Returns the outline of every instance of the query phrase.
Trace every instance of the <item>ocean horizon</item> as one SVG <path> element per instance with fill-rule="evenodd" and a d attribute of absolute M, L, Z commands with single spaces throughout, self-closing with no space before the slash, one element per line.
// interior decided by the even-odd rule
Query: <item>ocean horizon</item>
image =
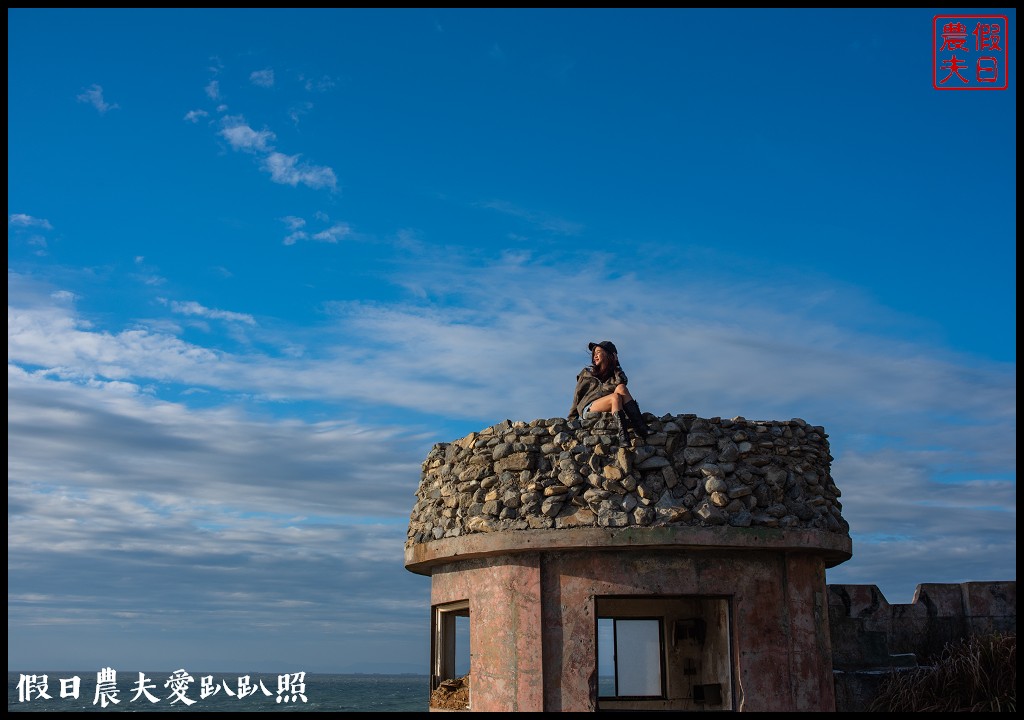
<path fill-rule="evenodd" d="M 429 676 L 424 674 L 304 673 L 200 673 L 188 671 L 140 671 L 127 671 L 117 670 L 112 680 L 94 669 L 86 671 L 8 671 L 8 712 L 149 712 L 154 711 L 219 712 L 425 712 L 429 710 Z"/>

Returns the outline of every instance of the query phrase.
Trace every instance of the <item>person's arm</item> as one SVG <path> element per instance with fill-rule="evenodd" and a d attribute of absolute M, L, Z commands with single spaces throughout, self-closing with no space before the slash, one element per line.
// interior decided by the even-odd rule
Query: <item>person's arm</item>
<path fill-rule="evenodd" d="M 573 395 L 572 404 L 566 419 L 572 420 L 579 416 L 577 407 L 579 402 L 582 398 L 586 391 L 588 386 L 587 379 L 587 371 L 583 369 L 577 376 L 577 381 Z"/>

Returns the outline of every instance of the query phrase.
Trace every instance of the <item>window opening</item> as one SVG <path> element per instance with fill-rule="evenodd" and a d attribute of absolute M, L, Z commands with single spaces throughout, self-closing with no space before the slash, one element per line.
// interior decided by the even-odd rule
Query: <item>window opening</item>
<path fill-rule="evenodd" d="M 610 677 L 611 681 L 606 688 L 613 696 L 658 697 L 662 696 L 662 624 L 660 619 L 627 619 L 603 618 L 598 621 L 605 626 L 603 634 L 610 646 L 599 672 L 599 677 Z"/>
<path fill-rule="evenodd" d="M 595 598 L 598 689 L 597 693 L 598 709 L 621 710 L 733 710 L 733 666 L 730 625 L 730 599 L 723 597 L 684 596 L 649 597 L 618 596 Z"/>
<path fill-rule="evenodd" d="M 469 699 L 471 675 L 471 645 L 469 601 L 465 600 L 434 607 L 432 621 L 432 651 L 430 707 L 454 710 L 469 709 Z"/>

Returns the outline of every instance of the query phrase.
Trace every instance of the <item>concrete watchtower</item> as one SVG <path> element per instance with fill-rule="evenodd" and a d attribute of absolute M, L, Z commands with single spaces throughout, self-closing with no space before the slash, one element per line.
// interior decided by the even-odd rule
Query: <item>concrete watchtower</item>
<path fill-rule="evenodd" d="M 404 562 L 408 570 L 431 577 L 432 707 L 447 707 L 434 699 L 459 676 L 468 676 L 469 696 L 459 707 L 476 711 L 680 710 L 835 711 L 825 569 L 851 558 L 852 544 L 830 472 L 831 457 L 825 430 L 798 419 L 776 422 L 647 415 L 652 434 L 642 447 L 617 447 L 613 420 L 504 422 L 451 443 L 436 444 L 426 459 L 409 526 Z"/>

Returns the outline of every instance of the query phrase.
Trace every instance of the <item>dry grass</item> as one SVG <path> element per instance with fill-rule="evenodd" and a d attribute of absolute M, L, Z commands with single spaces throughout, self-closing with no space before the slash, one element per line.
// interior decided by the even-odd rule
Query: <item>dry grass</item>
<path fill-rule="evenodd" d="M 452 679 L 442 681 L 436 689 L 431 693 L 429 705 L 431 708 L 453 710 L 467 710 L 469 705 L 470 675 Z"/>
<path fill-rule="evenodd" d="M 879 712 L 1016 712 L 1016 634 L 1012 633 L 972 637 L 947 644 L 932 665 L 908 671 L 895 672 L 886 679 L 869 710 Z"/>

